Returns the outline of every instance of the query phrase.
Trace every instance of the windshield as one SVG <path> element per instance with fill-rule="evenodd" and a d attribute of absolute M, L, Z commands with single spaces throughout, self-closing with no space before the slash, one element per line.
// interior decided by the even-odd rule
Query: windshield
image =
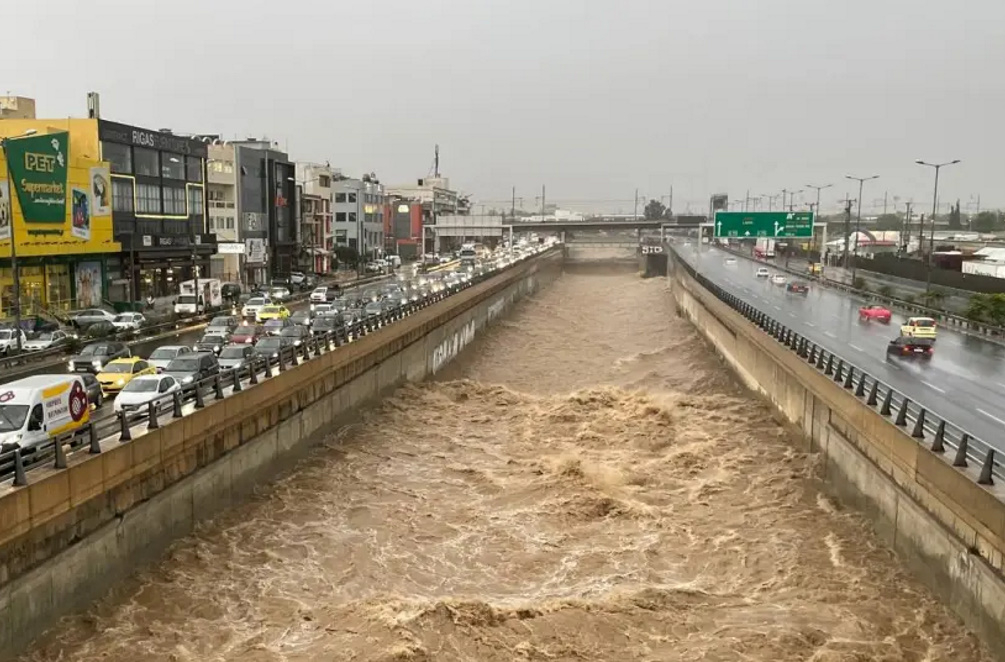
<path fill-rule="evenodd" d="M 89 345 L 84 347 L 80 353 L 81 356 L 106 355 L 110 353 L 109 347 L 104 345 Z"/>
<path fill-rule="evenodd" d="M 231 318 L 227 317 L 217 317 L 212 320 L 209 325 L 211 327 L 224 327 L 231 326 L 232 322 Z"/>
<path fill-rule="evenodd" d="M 225 337 L 217 335 L 207 335 L 201 340 L 201 344 L 217 345 L 222 344 L 226 340 Z"/>
<path fill-rule="evenodd" d="M 256 348 L 261 349 L 276 349 L 281 345 L 281 341 L 278 338 L 272 337 L 261 340 L 256 346 Z"/>
<path fill-rule="evenodd" d="M 935 321 L 931 319 L 923 318 L 917 318 L 913 320 L 914 326 L 921 327 L 931 327 L 935 326 Z"/>
<path fill-rule="evenodd" d="M 248 300 L 247 305 L 254 306 L 261 306 L 265 304 L 265 300 L 262 298 L 252 298 Z"/>
<path fill-rule="evenodd" d="M 270 314 L 279 313 L 280 309 L 275 306 L 266 306 L 260 311 L 264 314 Z"/>
<path fill-rule="evenodd" d="M 0 339 L 8 339 L 13 337 L 13 330 L 9 329 L 0 329 Z"/>
<path fill-rule="evenodd" d="M 156 360 L 173 359 L 179 352 L 179 350 L 175 348 L 158 348 L 150 355 L 150 359 Z"/>
<path fill-rule="evenodd" d="M 319 287 L 314 290 L 313 293 L 318 294 L 324 294 L 328 291 L 326 287 Z"/>
<path fill-rule="evenodd" d="M 133 318 L 131 314 L 120 314 L 115 317 L 113 321 L 116 322 L 132 322 Z"/>
<path fill-rule="evenodd" d="M 114 363 L 114 362 L 105 366 L 102 372 L 116 374 L 127 374 L 132 372 L 133 367 L 133 363 Z"/>
<path fill-rule="evenodd" d="M 195 303 L 195 295 L 180 295 L 176 301 L 180 304 L 191 304 Z"/>
<path fill-rule="evenodd" d="M 245 349 L 242 347 L 226 347 L 220 352 L 220 357 L 224 359 L 237 359 L 244 358 L 245 354 Z"/>
<path fill-rule="evenodd" d="M 287 327 L 282 330 L 280 335 L 287 337 L 298 337 L 301 335 L 301 331 L 300 327 L 293 326 L 295 327 Z"/>
<path fill-rule="evenodd" d="M 196 358 L 183 357 L 172 360 L 168 367 L 168 371 L 187 372 L 194 372 L 199 370 L 200 366 L 200 360 Z"/>
<path fill-rule="evenodd" d="M 10 432 L 20 430 L 24 424 L 26 418 L 29 411 L 29 405 L 23 405 L 5 404 L 0 406 L 0 432 Z"/>
<path fill-rule="evenodd" d="M 257 327 L 241 327 L 231 336 L 235 338 L 240 337 L 246 337 L 255 335 L 257 331 Z"/>
<path fill-rule="evenodd" d="M 159 380 L 153 379 L 134 379 L 124 387 L 123 392 L 137 393 L 140 392 L 153 392 L 157 390 L 159 382 Z"/>

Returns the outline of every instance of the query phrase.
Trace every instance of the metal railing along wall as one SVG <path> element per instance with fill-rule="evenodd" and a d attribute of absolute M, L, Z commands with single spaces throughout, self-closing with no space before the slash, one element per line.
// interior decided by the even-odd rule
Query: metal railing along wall
<path fill-rule="evenodd" d="M 196 410 L 251 387 L 278 374 L 354 341 L 443 300 L 452 295 L 498 274 L 500 270 L 488 270 L 464 281 L 398 307 L 322 333 L 313 334 L 298 345 L 284 347 L 271 354 L 255 354 L 243 365 L 182 386 L 180 390 L 157 396 L 144 404 L 117 412 L 112 416 L 95 420 L 82 427 L 27 449 L 14 449 L 0 452 L 0 481 L 13 480 L 13 486 L 28 485 L 31 468 L 50 466 L 58 469 L 66 467 L 68 454 L 77 452 L 102 453 L 102 442 L 113 440 L 124 443 Z"/>
<path fill-rule="evenodd" d="M 960 468 L 979 467 L 978 484 L 991 486 L 996 479 L 1005 481 L 1005 467 L 1000 454 L 989 444 L 973 435 L 956 423 L 947 420 L 930 409 L 924 407 L 853 363 L 815 343 L 742 299 L 725 290 L 698 272 L 682 258 L 675 255 L 675 265 L 682 268 L 704 288 L 814 367 L 823 374 L 850 391 L 866 406 L 875 409 L 894 425 L 908 433 L 920 443 L 926 443 L 934 453 L 952 455 L 952 466 Z"/>

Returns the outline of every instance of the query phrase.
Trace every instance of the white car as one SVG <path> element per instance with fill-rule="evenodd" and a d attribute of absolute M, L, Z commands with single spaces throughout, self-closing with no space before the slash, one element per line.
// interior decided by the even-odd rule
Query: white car
<path fill-rule="evenodd" d="M 770 274 L 767 268 L 763 267 L 759 267 L 754 275 L 758 278 L 769 278 Z"/>
<path fill-rule="evenodd" d="M 21 341 L 21 347 L 24 349 L 28 339 L 22 329 L 16 332 L 11 328 L 0 329 L 0 356 L 5 356 L 9 353 L 18 351 L 18 335 L 20 335 Z"/>
<path fill-rule="evenodd" d="M 776 274 L 771 278 L 771 282 L 776 285 L 784 285 L 787 280 L 785 276 L 780 274 Z"/>
<path fill-rule="evenodd" d="M 279 302 L 283 301 L 287 299 L 292 295 L 289 289 L 285 287 L 272 287 L 269 293 L 270 297 L 273 301 Z"/>
<path fill-rule="evenodd" d="M 736 263 L 736 259 L 732 257 L 727 257 L 725 260 L 725 264 L 728 265 L 735 265 Z"/>
<path fill-rule="evenodd" d="M 169 403 L 168 395 L 180 390 L 180 386 L 175 378 L 169 375 L 160 374 L 137 376 L 125 385 L 115 400 L 114 409 L 116 413 L 130 409 L 137 409 L 141 414 L 145 412 L 146 405 L 152 400 L 163 397 L 161 408 L 166 409 Z"/>
<path fill-rule="evenodd" d="M 140 329 L 142 325 L 146 322 L 146 318 L 140 313 L 122 313 L 113 318 L 112 323 L 118 331 L 136 331 Z"/>
<path fill-rule="evenodd" d="M 309 298 L 311 302 L 318 303 L 323 303 L 327 302 L 327 297 L 328 287 L 324 286 L 321 286 L 314 289 L 311 293 Z"/>
<path fill-rule="evenodd" d="M 311 311 L 317 316 L 327 314 L 331 314 L 337 312 L 336 305 L 332 303 L 320 303 L 311 305 Z"/>
<path fill-rule="evenodd" d="M 269 297 L 254 297 L 249 299 L 243 307 L 241 313 L 244 318 L 257 318 L 257 314 L 262 307 L 273 304 Z"/>
<path fill-rule="evenodd" d="M 65 343 L 72 337 L 67 333 L 61 330 L 57 330 L 52 332 L 47 332 L 41 333 L 35 337 L 28 340 L 22 345 L 25 351 L 41 351 L 53 348 Z"/>

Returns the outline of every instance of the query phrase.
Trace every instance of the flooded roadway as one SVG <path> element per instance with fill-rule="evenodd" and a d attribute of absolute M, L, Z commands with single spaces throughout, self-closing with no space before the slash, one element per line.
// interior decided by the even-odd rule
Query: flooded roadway
<path fill-rule="evenodd" d="M 991 659 L 981 645 L 905 571 L 856 516 L 842 511 L 816 490 L 813 456 L 798 451 L 766 406 L 739 389 L 684 321 L 675 318 L 664 283 L 627 274 L 569 273 L 476 341 L 436 382 L 404 387 L 358 425 L 341 431 L 290 475 L 174 546 L 163 561 L 43 638 L 25 660 L 198 661 L 669 660 L 966 661 Z"/>

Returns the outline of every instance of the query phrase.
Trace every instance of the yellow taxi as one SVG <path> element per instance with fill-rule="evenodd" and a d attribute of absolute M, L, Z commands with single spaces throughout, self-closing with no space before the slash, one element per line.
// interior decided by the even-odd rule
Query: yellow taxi
<path fill-rule="evenodd" d="M 936 339 L 937 329 L 936 320 L 929 317 L 910 317 L 901 327 L 901 335 L 907 337 Z"/>
<path fill-rule="evenodd" d="M 96 377 L 104 394 L 118 393 L 133 379 L 140 375 L 152 375 L 157 374 L 156 368 L 145 360 L 138 357 L 132 357 L 113 360 L 104 366 L 102 371 L 98 373 Z"/>
<path fill-rule="evenodd" d="M 256 316 L 258 322 L 263 322 L 276 319 L 281 320 L 289 318 L 291 313 L 289 309 L 283 305 L 266 305 L 259 309 Z"/>
<path fill-rule="evenodd" d="M 810 263 L 808 268 L 808 272 L 812 275 L 821 275 L 823 272 L 823 265 L 820 263 Z"/>

